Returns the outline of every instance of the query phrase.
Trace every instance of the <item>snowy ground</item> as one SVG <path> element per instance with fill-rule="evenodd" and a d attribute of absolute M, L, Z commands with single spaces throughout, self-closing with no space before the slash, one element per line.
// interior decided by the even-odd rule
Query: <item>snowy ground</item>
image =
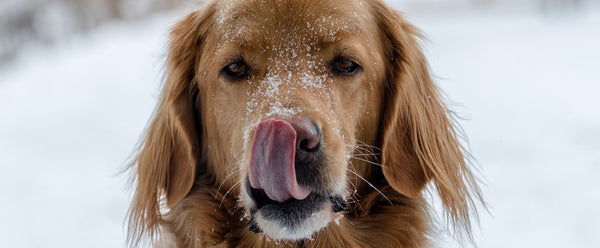
<path fill-rule="evenodd" d="M 487 184 L 484 191 L 492 215 L 482 215 L 481 229 L 475 233 L 479 247 L 567 247 L 600 248 L 600 137 L 600 70 L 600 7 L 589 6 L 576 13 L 568 11 L 542 14 L 532 7 L 489 8 L 485 6 L 430 10 L 405 5 L 404 1 L 396 1 L 394 6 L 407 10 L 408 18 L 424 30 L 429 40 L 424 45 L 439 84 L 456 104 L 454 108 L 465 119 L 461 121 Z M 121 247 L 124 242 L 123 220 L 130 198 L 125 176 L 114 176 L 129 156 L 154 106 L 160 84 L 166 29 L 181 13 L 168 13 L 134 23 L 112 23 L 86 36 L 75 37 L 67 44 L 52 48 L 32 48 L 13 63 L 0 68 L 0 198 L 0 238 L 3 247 Z"/>

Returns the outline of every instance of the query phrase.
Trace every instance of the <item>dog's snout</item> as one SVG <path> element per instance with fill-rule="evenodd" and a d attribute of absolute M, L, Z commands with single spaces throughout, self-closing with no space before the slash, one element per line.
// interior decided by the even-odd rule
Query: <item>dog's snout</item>
<path fill-rule="evenodd" d="M 315 123 L 310 120 L 306 118 L 292 118 L 289 122 L 293 127 L 297 133 L 296 142 L 296 152 L 295 157 L 296 163 L 303 164 L 308 164 L 312 163 L 315 158 L 315 153 L 319 151 L 321 140 L 321 136 L 319 128 Z"/>

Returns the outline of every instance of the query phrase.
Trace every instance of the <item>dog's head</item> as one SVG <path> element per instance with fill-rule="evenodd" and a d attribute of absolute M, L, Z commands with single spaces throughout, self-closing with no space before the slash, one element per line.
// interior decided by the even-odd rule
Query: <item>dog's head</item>
<path fill-rule="evenodd" d="M 159 203 L 165 198 L 168 207 L 175 207 L 187 196 L 199 174 L 214 179 L 213 185 L 235 194 L 248 215 L 249 227 L 255 231 L 261 230 L 271 238 L 293 240 L 308 238 L 315 232 L 328 225 L 338 212 L 344 210 L 356 184 L 351 178 L 359 178 L 371 186 L 370 180 L 382 174 L 388 186 L 407 197 L 418 197 L 426 183 L 433 180 L 447 209 L 454 219 L 468 224 L 469 188 L 475 186 L 472 176 L 467 167 L 447 110 L 430 78 L 426 63 L 416 41 L 417 30 L 379 1 L 334 1 L 241 0 L 211 2 L 202 10 L 192 13 L 177 23 L 172 32 L 167 68 L 167 79 L 158 109 L 147 133 L 138 160 L 138 185 L 131 212 L 132 225 L 142 231 L 154 231 L 160 221 Z"/>

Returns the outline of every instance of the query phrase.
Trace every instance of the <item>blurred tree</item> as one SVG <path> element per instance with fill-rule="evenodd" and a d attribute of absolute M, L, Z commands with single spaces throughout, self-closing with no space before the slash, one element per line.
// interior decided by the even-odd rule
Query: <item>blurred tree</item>
<path fill-rule="evenodd" d="M 109 20 L 139 18 L 160 10 L 178 8 L 191 2 L 198 3 L 202 0 L 0 0 L 0 63 L 7 61 L 14 57 L 25 44 L 39 42 L 47 44 L 52 43 L 66 39 L 75 33 L 84 32 Z"/>
<path fill-rule="evenodd" d="M 540 7 L 542 11 L 549 12 L 553 12 L 560 11 L 560 12 L 576 10 L 580 9 L 582 4 L 582 0 L 540 0 Z"/>

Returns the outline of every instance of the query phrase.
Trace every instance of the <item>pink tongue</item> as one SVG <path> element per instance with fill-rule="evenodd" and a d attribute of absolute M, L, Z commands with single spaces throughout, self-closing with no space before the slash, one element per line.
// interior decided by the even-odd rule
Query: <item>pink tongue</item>
<path fill-rule="evenodd" d="M 255 133 L 251 149 L 251 154 L 249 168 L 249 179 L 251 187 L 257 189 L 263 189 L 269 198 L 278 202 L 283 202 L 291 198 L 301 200 L 306 198 L 312 192 L 308 188 L 297 183 L 294 165 L 295 148 L 296 140 L 296 132 L 290 123 L 285 121 L 272 119 L 261 121 L 258 126 Z"/>

